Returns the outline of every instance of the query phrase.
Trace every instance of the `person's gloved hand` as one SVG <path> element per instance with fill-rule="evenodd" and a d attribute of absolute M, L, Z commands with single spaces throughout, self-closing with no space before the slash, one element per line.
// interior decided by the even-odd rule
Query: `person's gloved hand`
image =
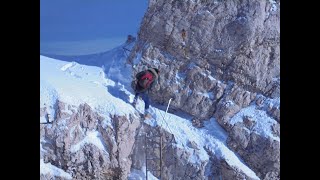
<path fill-rule="evenodd" d="M 156 84 L 154 89 L 157 91 L 161 90 L 160 89 L 160 84 L 158 83 Z"/>
<path fill-rule="evenodd" d="M 172 96 L 171 94 L 171 99 L 173 102 L 176 98 L 176 95 L 174 94 Z"/>

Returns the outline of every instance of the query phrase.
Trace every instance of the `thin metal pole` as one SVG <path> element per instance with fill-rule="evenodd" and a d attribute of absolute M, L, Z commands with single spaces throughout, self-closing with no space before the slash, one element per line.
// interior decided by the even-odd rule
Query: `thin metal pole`
<path fill-rule="evenodd" d="M 164 119 L 165 120 L 166 115 L 171 102 L 172 98 L 170 98 L 168 104 L 165 114 Z"/>
<path fill-rule="evenodd" d="M 162 172 L 162 136 L 161 129 L 159 129 L 160 133 L 160 180 L 163 178 L 161 178 Z"/>
<path fill-rule="evenodd" d="M 147 135 L 145 132 L 145 157 L 146 171 L 146 180 L 148 180 L 148 170 L 147 163 L 148 165 L 147 161 L 147 157 L 148 159 L 147 154 Z"/>
<path fill-rule="evenodd" d="M 175 173 L 174 178 L 175 180 L 176 174 L 177 171 L 176 170 L 177 166 L 176 168 L 177 164 L 176 157 L 174 156 L 175 169 L 174 167 L 175 171 L 174 175 Z"/>

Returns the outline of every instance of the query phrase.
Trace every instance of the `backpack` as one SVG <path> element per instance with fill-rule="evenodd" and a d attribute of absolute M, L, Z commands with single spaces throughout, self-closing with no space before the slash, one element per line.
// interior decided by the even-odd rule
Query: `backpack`
<path fill-rule="evenodd" d="M 149 88 L 150 85 L 153 81 L 153 74 L 151 72 L 147 71 L 145 71 L 145 73 L 141 76 L 140 77 L 138 80 L 138 83 L 141 88 L 145 89 Z"/>

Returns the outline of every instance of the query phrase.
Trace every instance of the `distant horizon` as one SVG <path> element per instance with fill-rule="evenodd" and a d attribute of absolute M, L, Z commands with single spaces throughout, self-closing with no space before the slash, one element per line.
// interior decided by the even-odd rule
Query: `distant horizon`
<path fill-rule="evenodd" d="M 45 0 L 40 0 L 40 53 L 63 55 L 82 55 L 102 52 L 113 48 L 125 42 L 129 34 L 135 36 L 137 36 L 142 20 L 148 4 L 148 0 L 139 1 L 121 0 L 114 1 L 108 0 L 97 0 L 93 1 L 81 0 L 57 0 L 53 1 Z"/>
<path fill-rule="evenodd" d="M 112 49 L 125 43 L 125 42 L 127 38 L 118 37 L 116 38 L 101 38 L 94 40 L 95 39 L 91 40 L 69 41 L 65 41 L 47 42 L 42 42 L 40 48 L 40 54 L 42 55 L 46 54 L 55 55 L 83 55 L 94 54 L 108 51 Z"/>

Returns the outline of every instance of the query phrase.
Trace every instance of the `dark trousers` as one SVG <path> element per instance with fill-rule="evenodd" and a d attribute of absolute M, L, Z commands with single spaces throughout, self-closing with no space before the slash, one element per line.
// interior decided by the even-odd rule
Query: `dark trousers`
<path fill-rule="evenodd" d="M 143 92 L 140 92 L 135 94 L 134 101 L 135 102 L 137 102 L 138 97 L 140 96 L 143 100 L 145 104 L 145 110 L 149 108 L 149 104 L 150 104 L 148 95 L 147 91 Z"/>

